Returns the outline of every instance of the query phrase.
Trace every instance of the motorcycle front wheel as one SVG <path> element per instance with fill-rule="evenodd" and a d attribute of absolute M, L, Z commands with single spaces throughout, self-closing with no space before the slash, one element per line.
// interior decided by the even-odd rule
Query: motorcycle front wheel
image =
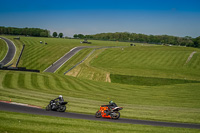
<path fill-rule="evenodd" d="M 120 115 L 120 112 L 113 112 L 111 116 L 112 119 L 119 119 Z"/>
<path fill-rule="evenodd" d="M 46 107 L 46 111 L 50 111 L 51 109 L 51 105 L 47 105 Z"/>
<path fill-rule="evenodd" d="M 101 118 L 101 112 L 99 111 L 97 111 L 95 115 L 96 118 Z"/>
<path fill-rule="evenodd" d="M 61 107 L 56 110 L 60 112 L 65 112 L 66 108 L 66 106 L 65 105 L 61 105 L 63 106 L 59 106 Z"/>

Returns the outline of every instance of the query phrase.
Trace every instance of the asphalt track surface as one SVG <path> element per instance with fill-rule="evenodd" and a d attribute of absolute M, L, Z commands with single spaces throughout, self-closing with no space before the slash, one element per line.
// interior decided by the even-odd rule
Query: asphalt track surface
<path fill-rule="evenodd" d="M 12 61 L 12 60 L 14 57 L 16 52 L 16 48 L 14 44 L 8 39 L 1 37 L 0 38 L 6 42 L 8 46 L 8 50 L 7 54 L 3 60 L 1 61 L 0 62 L 1 63 L 3 63 L 5 65 Z"/>
<path fill-rule="evenodd" d="M 50 66 L 45 70 L 43 71 L 45 72 L 49 72 L 53 73 L 56 72 L 57 68 L 58 69 L 66 62 L 73 56 L 78 52 L 83 49 L 85 48 L 92 47 L 90 46 L 78 46 L 80 47 L 76 47 L 72 49 L 62 57 Z"/>
<path fill-rule="evenodd" d="M 16 104 L 0 102 L 0 110 L 6 111 L 13 112 L 23 113 L 40 115 L 51 116 L 68 118 L 79 119 L 93 120 L 100 121 L 112 122 L 119 123 L 137 124 L 144 125 L 158 126 L 169 127 L 189 128 L 200 129 L 200 125 L 198 124 L 180 123 L 165 122 L 153 121 L 143 120 L 127 119 L 121 118 L 117 120 L 101 118 L 95 118 L 94 115 L 80 114 L 76 113 L 64 112 L 46 111 L 46 110 L 40 108 L 36 108 L 27 106 L 17 105 Z"/>

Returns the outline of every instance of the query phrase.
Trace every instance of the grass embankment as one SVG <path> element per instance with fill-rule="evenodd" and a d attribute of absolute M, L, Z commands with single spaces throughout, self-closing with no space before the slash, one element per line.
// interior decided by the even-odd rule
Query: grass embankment
<path fill-rule="evenodd" d="M 82 61 L 82 60 L 89 55 L 87 54 L 91 54 L 89 53 L 94 49 L 92 48 L 87 48 L 83 49 L 76 54 L 69 60 L 64 64 L 63 65 L 61 68 L 56 71 L 56 73 L 60 74 L 64 75 L 63 74 L 74 66 L 78 63 Z M 75 76 L 79 73 L 74 73 L 70 75 Z"/>
<path fill-rule="evenodd" d="M 119 106 L 123 106 L 124 108 L 121 112 L 121 117 L 129 118 L 142 119 L 156 120 L 165 121 L 184 122 L 193 123 L 200 123 L 200 101 L 200 96 L 199 83 L 192 83 L 172 85 L 160 86 L 148 86 L 128 85 L 109 83 L 86 80 L 75 78 L 63 75 L 43 73 L 44 74 L 37 73 L 6 71 L 0 71 L 0 100 L 11 100 L 15 102 L 26 103 L 40 106 L 44 107 L 48 104 L 51 99 L 56 98 L 58 95 L 63 94 L 65 100 L 69 102 L 68 106 L 67 111 L 74 112 L 93 114 L 98 110 L 100 105 L 107 104 L 109 100 L 114 100 Z"/>
<path fill-rule="evenodd" d="M 43 71 L 53 63 L 63 56 L 66 53 L 72 48 L 76 46 L 76 42 L 73 40 L 67 41 L 64 39 L 52 38 L 48 38 L 30 37 L 20 37 L 20 44 L 25 44 L 25 48 L 20 61 L 19 64 L 19 66 L 28 68 L 29 69 L 35 69 Z M 16 44 L 17 42 L 14 40 L 12 41 Z M 13 38 L 11 37 L 7 37 L 11 39 Z M 42 44 L 39 42 L 42 41 Z M 44 44 L 47 43 L 46 45 Z"/>
<path fill-rule="evenodd" d="M 8 48 L 6 42 L 4 40 L 0 39 L 0 61 L 2 61 L 6 55 L 8 50 Z"/>
<path fill-rule="evenodd" d="M 200 66 L 200 50 L 193 48 L 177 47 L 155 46 L 150 47 L 146 46 L 138 46 L 134 47 L 118 48 L 107 49 L 103 49 L 97 50 L 80 65 L 78 66 L 69 73 L 67 74 L 74 76 L 74 72 L 76 77 L 94 80 L 101 81 L 106 81 L 107 77 L 111 77 L 111 81 L 115 82 L 122 83 L 119 79 L 119 77 L 123 77 L 123 83 L 141 85 L 158 85 L 179 84 L 185 82 L 185 80 L 192 80 L 188 82 L 194 82 L 199 81 L 200 73 L 199 74 Z M 190 61 L 186 64 L 186 62 L 189 56 L 193 51 L 198 51 L 193 56 Z M 74 59 L 72 57 L 72 62 Z"/>
<path fill-rule="evenodd" d="M 74 112 L 93 114 L 98 110 L 101 104 L 106 104 L 110 100 L 114 100 L 119 106 L 123 106 L 124 108 L 121 112 L 121 117 L 140 119 L 144 119 L 179 122 L 200 123 L 200 96 L 199 83 L 190 83 L 191 79 L 198 82 L 200 77 L 199 68 L 199 50 L 192 48 L 174 47 L 154 46 L 152 47 L 140 46 L 123 48 L 102 49 L 95 51 L 87 60 L 71 72 L 78 71 L 77 78 L 61 75 L 60 73 L 64 72 L 64 68 L 58 69 L 58 74 L 42 73 L 37 73 L 5 71 L 0 71 L 0 100 L 10 100 L 22 103 L 27 103 L 40 106 L 45 107 L 51 99 L 56 97 L 61 94 L 69 102 L 67 111 Z M 78 46 L 80 40 L 76 40 L 48 38 L 21 37 L 20 46 L 22 42 L 26 44 L 25 51 L 22 58 L 20 66 L 26 67 L 32 69 L 44 70 L 51 64 L 61 57 L 73 47 Z M 110 73 L 114 75 L 139 76 L 144 84 L 131 85 L 116 83 L 111 83 L 99 82 L 88 80 L 84 80 L 83 78 L 101 81 L 105 81 L 105 79 Z M 170 79 L 176 79 L 175 83 L 171 82 L 167 84 L 162 84 L 158 86 L 145 84 L 145 80 L 151 80 L 155 82 L 162 79 L 169 81 L 173 81 Z M 70 60 L 73 65 L 84 57 L 91 50 L 83 50 Z M 112 45 L 119 42 L 93 41 L 92 45 Z M 194 55 L 190 62 L 184 65 L 188 57 L 193 51 L 198 51 Z M 47 45 L 41 44 L 38 42 L 45 40 L 48 44 Z M 122 45 L 127 46 L 129 43 L 119 43 L 118 45 Z M 66 63 L 63 67 L 69 67 L 71 65 Z"/>
<path fill-rule="evenodd" d="M 102 69 L 97 68 L 90 65 L 90 61 L 93 59 L 98 58 L 98 56 L 101 52 L 105 50 L 107 48 L 103 48 L 105 49 L 95 50 L 84 62 L 77 66 L 69 72 L 66 74 L 68 75 L 80 78 L 93 80 L 97 81 L 110 82 L 110 74 L 109 72 Z M 75 59 L 73 58 L 68 61 L 72 61 Z"/>
<path fill-rule="evenodd" d="M 21 49 L 23 44 L 25 44 L 25 48 L 18 66 L 21 67 L 26 67 L 29 69 L 35 69 L 43 71 L 53 63 L 55 62 L 68 52 L 71 49 L 78 46 L 86 46 L 84 45 L 93 46 L 114 46 L 112 45 L 119 46 L 123 45 L 128 47 L 129 43 L 122 42 L 104 41 L 95 41 L 97 40 L 92 41 L 91 40 L 92 44 L 81 44 L 80 41 L 82 40 L 78 39 L 70 39 L 52 38 L 32 37 L 25 37 L 21 36 L 20 39 L 21 40 L 15 40 L 13 36 L 4 36 L 7 38 L 11 40 L 16 44 L 18 52 L 20 53 Z M 18 58 L 19 57 L 19 53 L 15 56 Z M 42 41 L 42 44 L 39 42 Z M 47 43 L 47 45 L 44 44 Z M 14 61 L 15 63 L 17 62 L 15 61 Z M 63 71 L 65 70 L 60 70 Z"/>
<path fill-rule="evenodd" d="M 93 54 L 91 49 L 87 49 L 89 50 L 83 50 L 75 55 L 75 56 L 71 58 L 68 62 L 63 65 L 61 69 L 57 70 L 60 72 L 60 70 L 64 69 L 65 71 L 70 69 L 73 66 L 79 62 L 84 58 L 87 56 L 89 57 L 85 60 L 85 61 L 78 65 L 66 74 L 67 75 L 80 78 L 93 80 L 98 81 L 109 82 L 110 79 L 108 79 L 110 74 L 110 73 L 100 69 L 93 67 L 90 66 L 89 63 L 93 58 L 97 58 L 99 53 L 106 49 L 103 49 L 95 51 L 93 51 Z M 65 73 L 64 72 L 60 73 L 61 74 Z M 89 56 L 87 55 L 92 54 Z"/>
<path fill-rule="evenodd" d="M 14 64 L 11 66 L 16 67 L 16 64 L 22 49 L 23 45 L 20 40 L 15 40 L 15 38 L 14 40 L 15 36 L 4 36 L 2 37 L 10 39 L 13 43 L 14 41 L 14 43 L 16 47 L 16 53 L 13 59 L 9 64 Z"/>
<path fill-rule="evenodd" d="M 18 113 L 0 111 L 0 132 L 4 132 L 2 133 L 9 132 L 21 132 L 19 133 L 36 132 L 67 132 L 69 133 L 74 132 L 93 133 L 112 132 L 110 133 L 117 132 L 124 132 L 129 133 L 135 132 L 139 133 L 150 132 L 160 132 L 164 133 L 167 132 L 167 133 L 171 132 L 182 133 L 186 133 L 190 132 L 191 133 L 200 131 L 197 129 L 178 128 L 166 127 L 159 127 L 153 126 L 139 125 L 125 124 L 119 123 L 103 122 L 97 121 L 83 120 L 66 118 L 52 117 L 48 116 L 34 115 Z"/>
<path fill-rule="evenodd" d="M 195 48 L 175 47 L 156 46 L 152 47 L 141 47 L 137 46 L 139 47 L 134 47 L 124 48 L 124 50 L 118 49 L 108 49 L 99 54 L 98 58 L 94 58 L 90 63 L 90 66 L 111 72 L 112 74 L 127 75 L 145 77 L 155 77 L 159 78 L 178 79 L 182 79 L 199 80 L 200 74 L 199 72 L 200 68 L 200 50 Z M 193 51 L 197 51 L 197 52 L 187 64 L 185 64 L 189 56 Z"/>
<path fill-rule="evenodd" d="M 179 84 L 196 83 L 200 83 L 200 81 L 192 80 L 176 79 L 161 78 L 147 77 L 131 76 L 127 75 L 123 75 L 111 74 L 110 76 L 112 80 L 112 83 L 114 83 L 127 84 L 134 85 L 151 86 L 155 86 L 168 85 Z"/>

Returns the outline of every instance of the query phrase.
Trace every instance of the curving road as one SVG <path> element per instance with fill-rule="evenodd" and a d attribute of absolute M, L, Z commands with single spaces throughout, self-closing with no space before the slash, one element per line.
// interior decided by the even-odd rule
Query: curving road
<path fill-rule="evenodd" d="M 105 46 L 97 48 L 99 47 L 97 46 L 78 46 L 80 47 L 76 47 L 72 49 L 62 57 L 46 69 L 45 68 L 44 72 L 49 72 L 53 73 L 56 72 L 57 68 L 58 69 L 73 56 L 78 52 L 83 49 L 86 48 L 94 48 L 96 47 L 97 49 L 106 48 L 113 48 L 122 47 L 126 47 L 124 46 Z M 85 60 L 83 58 L 83 60 L 81 62 Z"/>
<path fill-rule="evenodd" d="M 0 37 L 2 39 L 6 42 L 8 47 L 8 51 L 6 56 L 4 58 L 0 63 L 4 63 L 2 64 L 6 65 L 10 62 L 11 62 L 14 57 L 16 52 L 16 48 L 13 42 L 6 38 Z"/>
<path fill-rule="evenodd" d="M 189 128 L 191 128 L 200 129 L 200 125 L 198 124 L 181 123 L 163 122 L 155 121 L 141 120 L 127 119 L 121 118 L 117 120 L 109 119 L 99 118 L 95 118 L 94 115 L 80 114 L 76 113 L 64 112 L 64 113 L 52 111 L 45 111 L 44 109 L 31 107 L 19 105 L 17 105 L 9 103 L 0 102 L 0 110 L 8 111 L 12 112 L 16 112 L 32 114 L 42 115 L 51 116 L 62 117 L 69 118 L 82 119 L 91 120 L 104 121 L 109 122 L 124 123 L 133 124 L 148 125 L 157 126 L 172 127 Z"/>
<path fill-rule="evenodd" d="M 66 62 L 74 55 L 81 50 L 88 47 L 92 47 L 90 46 L 79 46 L 81 47 L 76 47 L 72 49 L 62 57 L 46 69 L 45 68 L 44 72 L 49 72 L 53 73 L 56 72 L 57 68 L 58 69 Z"/>

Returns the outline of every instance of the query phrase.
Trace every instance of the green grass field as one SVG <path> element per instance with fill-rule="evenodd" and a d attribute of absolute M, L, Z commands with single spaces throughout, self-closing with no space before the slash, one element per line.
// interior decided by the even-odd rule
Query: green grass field
<path fill-rule="evenodd" d="M 20 37 L 20 40 L 16 40 L 12 38 L 14 38 L 14 36 L 4 36 L 11 40 L 15 43 L 18 49 L 18 53 L 20 53 L 23 44 L 25 44 L 25 48 L 19 64 L 19 67 L 26 67 L 29 69 L 35 69 L 43 71 L 53 63 L 63 56 L 66 53 L 71 49 L 77 46 L 82 46 L 86 45 L 91 46 L 110 46 L 114 45 L 119 46 L 123 45 L 126 46 L 130 43 L 118 42 L 109 41 L 111 42 L 99 41 L 92 41 L 92 44 L 81 44 L 80 41 L 82 40 L 78 39 L 70 39 L 52 38 L 32 37 Z M 16 60 L 14 60 L 14 63 L 16 63 L 17 59 L 19 56 L 19 54 L 16 55 Z M 40 41 L 44 42 L 41 45 Z M 47 45 L 44 44 L 47 43 Z"/>
<path fill-rule="evenodd" d="M 44 108 L 50 100 L 62 94 L 65 100 L 69 102 L 67 106 L 67 111 L 80 113 L 93 114 L 98 110 L 100 105 L 107 104 L 109 100 L 114 100 L 120 106 L 125 107 L 121 112 L 121 117 L 126 118 L 150 120 L 168 121 L 173 122 L 200 123 L 200 72 L 200 49 L 181 47 L 172 47 L 152 45 L 142 45 L 138 44 L 134 47 L 130 47 L 129 43 L 106 41 L 92 41 L 91 45 L 98 46 L 127 46 L 123 48 L 117 48 L 101 49 L 97 50 L 82 63 L 65 75 L 63 73 L 87 56 L 93 49 L 83 49 L 73 57 L 53 74 L 44 72 L 38 73 L 7 71 L 0 71 L 0 100 L 11 100 L 15 102 L 24 103 L 40 106 Z M 72 48 L 80 45 L 80 40 L 72 39 L 45 38 L 29 37 L 21 37 L 21 40 L 13 40 L 13 36 L 6 36 L 14 41 L 17 46 L 18 52 L 23 43 L 26 45 L 19 66 L 31 69 L 37 69 L 42 71 L 62 56 Z M 157 132 L 156 127 L 150 126 L 150 129 L 145 128 L 142 132 Z M 185 63 L 190 55 L 193 51 L 197 52 L 187 64 Z M 178 130 L 164 128 L 163 132 L 171 132 L 169 131 L 180 132 Z M 130 129 L 130 132 L 134 131 L 139 132 L 141 128 L 134 125 L 135 129 Z M 80 131 L 73 125 L 69 130 Z M 49 43 L 46 45 L 40 44 L 40 40 Z M 14 130 L 8 124 L 7 129 Z M 129 129 L 129 124 L 122 124 Z M 129 132 L 125 129 L 118 132 Z M 29 116 L 19 114 L 24 118 Z M 87 132 L 96 130 L 100 132 L 98 128 Z M 158 132 L 163 130 L 159 127 Z M 73 121 L 79 123 L 85 119 L 78 122 L 75 120 Z M 14 113 L 9 115 L 19 115 Z M 83 129 L 89 127 L 85 125 Z M 35 123 L 34 120 L 29 123 Z M 185 129 L 180 131 L 189 131 Z M 46 119 L 54 119 L 53 117 Z M 30 131 L 33 131 L 30 127 Z"/>
<path fill-rule="evenodd" d="M 142 119 L 156 120 L 165 121 L 184 122 L 193 123 L 200 123 L 200 103 L 196 101 L 200 100 L 199 94 L 200 92 L 199 87 L 200 83 L 174 84 L 176 85 L 151 86 L 131 85 L 111 83 L 93 81 L 91 80 L 87 80 L 56 74 L 49 74 L 45 73 L 41 74 L 37 73 L 6 71 L 0 71 L 0 80 L 1 84 L 0 89 L 0 100 L 11 100 L 15 102 L 27 103 L 40 106 L 44 108 L 48 103 L 51 99 L 56 97 L 60 94 L 64 95 L 65 100 L 69 101 L 68 107 L 67 111 L 72 112 L 84 113 L 89 114 L 94 114 L 98 110 L 100 105 L 107 104 L 110 99 L 114 100 L 119 106 L 123 106 L 125 108 L 121 112 L 121 117 L 127 118 Z"/>
<path fill-rule="evenodd" d="M 55 72 L 62 75 L 66 72 L 66 71 L 70 69 L 75 65 L 86 57 L 93 49 L 94 48 L 86 48 L 80 51 L 75 55 L 68 61 L 59 69 Z"/>
<path fill-rule="evenodd" d="M 8 49 L 7 45 L 4 40 L 0 39 L 0 61 L 3 60 L 4 57 L 6 56 Z"/>
<path fill-rule="evenodd" d="M 169 47 L 163 46 L 145 47 L 141 47 L 137 46 L 139 47 L 125 48 L 123 49 L 125 50 L 117 49 L 108 49 L 99 54 L 98 58 L 93 59 L 89 64 L 93 67 L 100 68 L 103 70 L 108 71 L 114 74 L 127 75 L 141 76 L 146 77 L 156 77 L 176 79 L 177 78 L 184 79 L 199 80 L 200 74 L 199 72 L 200 68 L 200 49 L 181 47 Z M 185 64 L 189 56 L 193 51 L 199 52 L 195 54 L 188 64 Z"/>
<path fill-rule="evenodd" d="M 12 61 L 8 64 L 6 65 L 14 64 L 11 66 L 15 67 L 20 54 L 23 46 L 22 42 L 19 40 L 14 40 L 14 36 L 1 36 L 11 40 L 12 41 L 13 41 L 16 47 L 16 53 Z"/>
<path fill-rule="evenodd" d="M 147 77 L 134 76 L 124 75 L 111 74 L 110 76 L 112 80 L 112 83 L 128 84 L 132 85 L 136 85 L 151 86 L 157 86 L 168 85 L 179 84 L 196 83 L 200 83 L 200 81 L 193 80 L 179 79 L 173 79 L 163 78 Z"/>
<path fill-rule="evenodd" d="M 46 133 L 49 132 L 58 132 L 62 133 L 63 132 L 72 133 L 76 132 L 89 133 L 103 133 L 101 132 L 111 133 L 115 132 L 117 133 L 122 132 L 131 133 L 135 132 L 139 133 L 150 132 L 175 133 L 173 132 L 180 133 L 195 133 L 199 131 L 198 129 L 192 129 L 165 127 L 156 127 L 141 125 L 124 124 L 107 122 L 94 121 L 75 119 L 63 118 L 46 116 L 36 115 L 24 114 L 20 113 L 6 112 L 0 111 L 0 132 L 4 133 L 15 132 L 25 133 L 30 132 L 37 132 L 35 133 L 42 132 Z"/>

